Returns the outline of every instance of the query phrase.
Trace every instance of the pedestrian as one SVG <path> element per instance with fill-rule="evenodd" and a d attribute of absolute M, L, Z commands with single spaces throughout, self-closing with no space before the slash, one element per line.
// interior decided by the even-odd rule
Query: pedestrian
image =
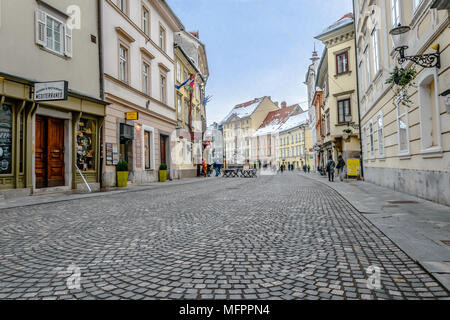
<path fill-rule="evenodd" d="M 308 164 L 307 168 L 307 172 L 310 173 L 310 169 L 311 169 L 310 165 Z"/>
<path fill-rule="evenodd" d="M 346 164 L 342 156 L 343 155 L 339 155 L 338 160 L 338 162 L 336 166 L 336 169 L 338 169 L 338 171 L 341 183 L 343 180 L 344 182 L 344 168 Z"/>
<path fill-rule="evenodd" d="M 328 177 L 330 182 L 334 182 L 334 174 L 336 165 L 331 155 L 330 155 L 329 159 L 326 165 L 326 170 L 328 173 Z"/>
<path fill-rule="evenodd" d="M 205 160 L 203 160 L 202 165 L 203 173 L 206 179 L 207 175 L 207 164 Z"/>
<path fill-rule="evenodd" d="M 306 164 L 305 165 L 304 163 L 303 168 L 304 173 L 306 173 L 307 169 Z"/>

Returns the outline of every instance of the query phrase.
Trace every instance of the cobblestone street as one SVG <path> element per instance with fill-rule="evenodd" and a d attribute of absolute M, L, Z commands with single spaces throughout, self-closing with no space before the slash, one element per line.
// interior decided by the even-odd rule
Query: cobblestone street
<path fill-rule="evenodd" d="M 238 179 L 210 178 L 187 185 L 178 185 L 151 190 L 117 194 L 63 202 L 0 210 L 0 299 L 354 299 L 424 299 L 449 298 L 449 293 L 336 192 L 324 185 L 296 173 L 273 176 L 262 176 L 256 179 Z M 366 269 L 371 266 L 380 268 L 381 288 L 368 289 Z M 70 290 L 66 283 L 77 266 L 81 270 L 81 289 Z"/>

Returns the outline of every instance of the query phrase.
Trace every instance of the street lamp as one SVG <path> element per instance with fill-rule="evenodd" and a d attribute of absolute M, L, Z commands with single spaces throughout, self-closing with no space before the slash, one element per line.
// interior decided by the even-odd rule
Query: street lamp
<path fill-rule="evenodd" d="M 409 60 L 425 68 L 432 68 L 434 67 L 441 68 L 440 59 L 439 44 L 431 47 L 437 51 L 436 53 L 424 54 L 423 55 L 407 56 L 405 55 L 405 51 L 409 48 L 407 44 L 408 42 L 408 35 L 411 28 L 408 26 L 403 26 L 399 23 L 398 27 L 393 28 L 390 32 L 393 42 L 395 51 L 399 52 L 398 62 L 400 65 Z"/>

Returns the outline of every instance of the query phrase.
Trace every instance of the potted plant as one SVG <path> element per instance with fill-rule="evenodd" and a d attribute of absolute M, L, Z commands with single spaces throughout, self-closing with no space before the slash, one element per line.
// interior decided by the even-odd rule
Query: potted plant
<path fill-rule="evenodd" d="M 128 175 L 128 163 L 125 161 L 119 161 L 116 167 L 117 175 L 117 186 L 120 187 L 127 187 Z"/>
<path fill-rule="evenodd" d="M 408 88 L 414 86 L 413 80 L 416 78 L 417 72 L 414 67 L 407 68 L 407 69 L 395 67 L 393 72 L 391 73 L 389 78 L 386 80 L 386 84 L 394 84 L 393 90 L 396 98 L 401 100 L 402 103 L 407 106 L 410 101 L 409 100 L 406 93 Z"/>
<path fill-rule="evenodd" d="M 167 178 L 167 165 L 164 163 L 162 163 L 159 168 L 159 178 L 160 182 L 166 182 Z"/>
<path fill-rule="evenodd" d="M 350 136 L 352 134 L 352 130 L 350 129 L 346 129 L 342 131 L 344 132 L 343 136 L 344 140 L 347 140 Z"/>

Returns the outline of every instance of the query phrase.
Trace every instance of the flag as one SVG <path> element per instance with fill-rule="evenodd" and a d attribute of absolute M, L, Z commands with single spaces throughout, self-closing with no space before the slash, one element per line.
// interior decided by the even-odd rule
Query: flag
<path fill-rule="evenodd" d="M 189 78 L 181 84 L 179 86 L 175 85 L 175 88 L 178 90 L 182 87 L 186 85 L 190 80 L 190 78 Z"/>

